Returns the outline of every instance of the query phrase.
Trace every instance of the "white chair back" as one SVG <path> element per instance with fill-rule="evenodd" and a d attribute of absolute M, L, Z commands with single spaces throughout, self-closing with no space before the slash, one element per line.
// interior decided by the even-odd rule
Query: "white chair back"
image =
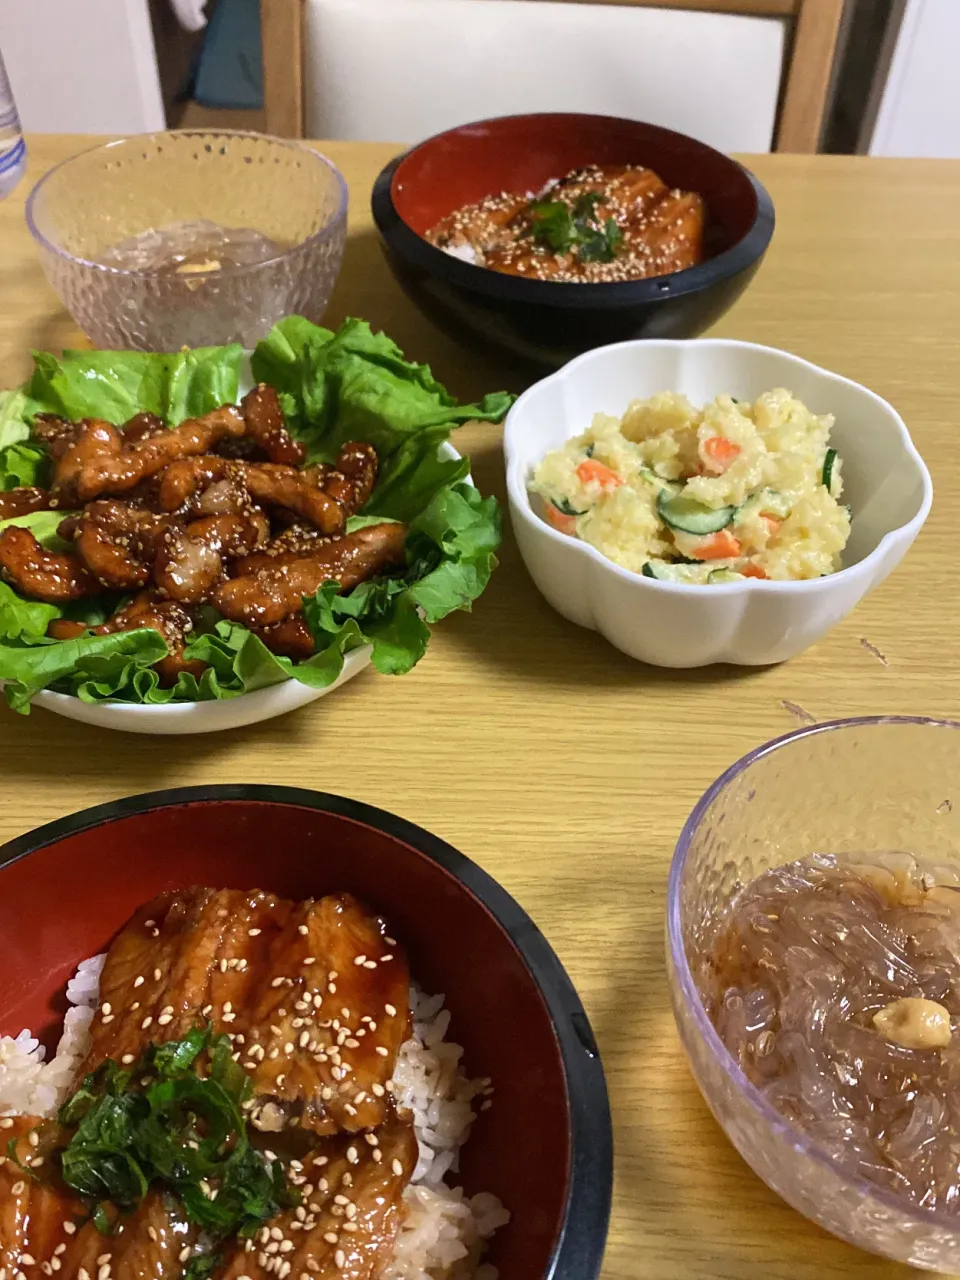
<path fill-rule="evenodd" d="M 478 118 L 537 111 L 591 112 L 640 119 L 686 132 L 724 151 L 762 152 L 771 150 L 785 52 L 786 22 L 782 19 L 669 9 L 531 0 L 305 0 L 303 43 L 305 131 L 307 137 L 412 142 Z"/>

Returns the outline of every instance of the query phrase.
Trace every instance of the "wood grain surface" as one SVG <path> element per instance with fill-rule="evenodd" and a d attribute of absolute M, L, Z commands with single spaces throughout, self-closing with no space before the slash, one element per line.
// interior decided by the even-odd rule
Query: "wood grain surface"
<path fill-rule="evenodd" d="M 778 226 L 765 266 L 716 333 L 782 347 L 866 384 L 898 406 L 932 471 L 937 495 L 930 521 L 899 571 L 814 650 L 781 667 L 672 672 L 641 666 L 558 616 L 537 596 L 507 532 L 501 567 L 472 615 L 459 615 L 438 626 L 426 658 L 409 676 L 393 679 L 366 672 L 332 696 L 284 719 L 227 734 L 177 740 L 109 734 L 38 711 L 26 719 L 0 711 L 0 840 L 107 799 L 168 786 L 232 781 L 291 783 L 337 792 L 393 810 L 446 838 L 496 876 L 536 919 L 570 971 L 593 1021 L 608 1071 L 616 1131 L 616 1191 L 604 1280 L 828 1280 L 832 1277 L 905 1280 L 911 1273 L 832 1239 L 785 1206 L 748 1170 L 714 1123 L 687 1070 L 670 1014 L 663 958 L 664 891 L 673 845 L 690 807 L 718 773 L 750 748 L 797 725 L 797 707 L 820 719 L 884 711 L 960 717 L 960 619 L 955 556 L 959 488 L 960 327 L 960 164 L 773 155 L 751 161 L 776 202 Z M 350 240 L 329 320 L 357 314 L 384 328 L 462 397 L 526 385 L 522 370 L 466 350 L 432 328 L 402 296 L 382 261 L 367 209 L 370 184 L 395 147 L 332 143 L 324 148 L 346 173 L 352 195 Z M 77 343 L 78 335 L 42 276 L 22 217 L 26 183 L 0 207 L 0 386 L 16 383 L 29 369 L 29 350 Z M 504 495 L 499 429 L 472 425 L 457 436 L 482 489 Z M 31 138 L 31 179 L 84 144 L 82 139 Z"/>

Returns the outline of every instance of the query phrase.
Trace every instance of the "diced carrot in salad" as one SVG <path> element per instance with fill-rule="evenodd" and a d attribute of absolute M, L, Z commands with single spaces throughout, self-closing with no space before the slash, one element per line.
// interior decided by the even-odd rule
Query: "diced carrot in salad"
<path fill-rule="evenodd" d="M 552 503 L 548 502 L 544 504 L 547 521 L 557 530 L 568 535 L 575 535 L 577 526 L 577 516 L 565 513 Z"/>
<path fill-rule="evenodd" d="M 749 563 L 737 569 L 741 575 L 748 578 L 767 579 L 768 576 L 761 566 L 753 563 Z"/>
<path fill-rule="evenodd" d="M 597 483 L 605 490 L 612 490 L 624 483 L 622 478 L 613 470 L 597 460 L 592 458 L 587 458 L 576 467 L 576 475 L 584 484 Z"/>
<path fill-rule="evenodd" d="M 710 560 L 734 558 L 741 554 L 741 543 L 728 529 L 724 529 L 710 535 L 693 547 L 689 554 L 695 559 L 702 560 Z"/>
<path fill-rule="evenodd" d="M 767 515 L 761 514 L 760 518 L 766 527 L 769 535 L 771 536 L 775 535 L 781 524 L 780 519 Z"/>
<path fill-rule="evenodd" d="M 739 455 L 741 451 L 740 446 L 733 441 L 723 436 L 712 436 L 702 441 L 699 446 L 699 453 L 705 468 L 713 473 L 720 474 L 726 471 Z"/>

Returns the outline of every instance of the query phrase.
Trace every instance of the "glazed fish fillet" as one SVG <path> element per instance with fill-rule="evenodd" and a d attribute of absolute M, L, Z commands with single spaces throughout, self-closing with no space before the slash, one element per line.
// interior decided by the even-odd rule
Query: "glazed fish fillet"
<path fill-rule="evenodd" d="M 300 1205 L 266 1222 L 251 1240 L 226 1245 L 214 1275 L 228 1280 L 309 1275 L 315 1280 L 374 1280 L 389 1259 L 402 1219 L 402 1195 L 417 1163 L 417 1144 L 411 1122 L 392 1112 L 376 1134 L 329 1137 L 301 1160 L 291 1159 L 286 1174 L 300 1196 Z M 2 1131 L 4 1152 L 12 1137 L 16 1160 L 36 1167 L 37 1179 L 11 1159 L 0 1157 L 0 1275 L 6 1280 L 34 1280 L 58 1274 L 65 1280 L 178 1280 L 185 1275 L 199 1238 L 171 1197 L 151 1191 L 134 1211 L 122 1215 L 112 1204 L 102 1206 L 111 1230 L 104 1235 L 80 1200 L 67 1189 L 38 1153 L 57 1137 L 55 1124 L 24 1116 Z M 35 1148 L 28 1134 L 41 1135 Z"/>
<path fill-rule="evenodd" d="M 262 1280 L 282 1274 L 295 1278 L 305 1274 L 320 1280 L 374 1280 L 391 1254 L 402 1219 L 401 1197 L 417 1163 L 417 1144 L 411 1122 L 393 1115 L 373 1136 L 331 1138 L 291 1170 L 290 1178 L 301 1194 L 301 1205 L 276 1217 L 248 1241 L 234 1245 L 224 1267 L 215 1274 L 225 1280 Z"/>
<path fill-rule="evenodd" d="M 384 1122 L 398 1050 L 407 1036 L 409 1024 L 409 970 L 405 955 L 387 934 L 385 923 L 347 894 L 295 903 L 264 892 L 196 888 L 163 895 L 137 912 L 110 947 L 101 977 L 101 1004 L 92 1025 L 92 1046 L 81 1072 L 90 1072 L 109 1057 L 126 1066 L 137 1060 L 148 1044 L 181 1039 L 196 1026 L 208 1023 L 232 1040 L 234 1055 L 250 1076 L 255 1094 L 250 1119 L 265 1131 L 297 1126 L 321 1134 L 374 1128 Z"/>

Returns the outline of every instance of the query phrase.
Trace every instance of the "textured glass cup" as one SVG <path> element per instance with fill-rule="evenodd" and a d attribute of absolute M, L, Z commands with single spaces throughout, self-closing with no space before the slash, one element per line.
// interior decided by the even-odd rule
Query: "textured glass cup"
<path fill-rule="evenodd" d="M 237 341 L 251 347 L 283 316 L 294 313 L 319 321 L 329 301 L 340 267 L 346 235 L 347 191 L 343 177 L 327 159 L 304 145 L 249 132 L 190 130 L 138 136 L 96 147 L 59 164 L 38 183 L 27 200 L 26 214 L 45 274 L 74 319 L 97 347 L 160 351 Z M 230 266 L 182 275 L 105 265 L 100 258 L 120 242 L 149 230 L 203 220 L 228 228 L 254 228 L 281 247 L 281 253 L 252 265 Z"/>
<path fill-rule="evenodd" d="M 672 864 L 668 891 L 667 956 L 673 1008 L 682 1040 L 703 1095 L 732 1142 L 758 1175 L 796 1209 L 847 1241 L 915 1266 L 954 1274 L 960 1270 L 960 1218 L 915 1209 L 894 1196 L 843 1172 L 817 1144 L 787 1123 L 753 1087 L 720 1040 L 705 1011 L 696 979 L 697 961 L 716 926 L 717 915 L 735 893 L 766 870 L 815 852 L 870 854 L 901 850 L 943 867 L 938 880 L 960 884 L 960 724 L 887 716 L 815 725 L 780 738 L 747 755 L 716 781 L 696 806 L 682 832 Z"/>

